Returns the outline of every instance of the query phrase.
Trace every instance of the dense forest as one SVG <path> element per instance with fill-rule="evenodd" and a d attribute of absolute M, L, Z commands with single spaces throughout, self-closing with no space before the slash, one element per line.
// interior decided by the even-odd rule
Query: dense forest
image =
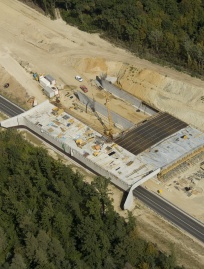
<path fill-rule="evenodd" d="M 81 29 L 87 31 L 98 31 L 102 30 L 105 35 L 129 48 L 133 52 L 140 56 L 153 60 L 159 61 L 164 64 L 168 62 L 176 66 L 179 70 L 182 68 L 191 72 L 191 74 L 204 75 L 204 0 L 107 0 L 31 0 L 37 4 L 48 14 L 49 13 L 54 19 L 54 7 L 60 8 L 63 19 L 70 24 L 76 25 Z"/>
<path fill-rule="evenodd" d="M 135 229 L 135 219 L 129 214 L 128 221 L 121 217 L 114 210 L 108 195 L 108 180 L 101 177 L 95 178 L 91 185 L 84 182 L 81 174 L 75 173 L 61 162 L 51 158 L 43 148 L 34 147 L 23 139 L 16 131 L 5 131 L 0 133 L 0 169 L 1 173 L 0 188 L 0 268 L 19 269 L 33 268 L 40 269 L 81 269 L 117 269 L 127 268 L 148 269 L 166 269 L 181 268 L 175 265 L 175 258 L 174 254 L 168 256 L 161 252 L 151 243 L 139 238 Z"/>

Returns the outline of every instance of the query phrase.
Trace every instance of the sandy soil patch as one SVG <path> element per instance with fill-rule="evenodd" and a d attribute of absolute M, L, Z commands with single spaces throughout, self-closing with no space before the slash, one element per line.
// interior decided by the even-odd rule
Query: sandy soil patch
<path fill-rule="evenodd" d="M 41 102 L 47 99 L 45 97 L 43 94 L 40 85 L 37 83 L 38 82 L 33 80 L 32 75 L 25 71 L 25 70 L 14 58 L 7 54 L 4 54 L 0 55 L 0 63 L 2 66 L 10 75 L 14 77 L 17 82 L 26 90 L 27 95 L 31 96 L 35 96 L 36 99 L 40 102 Z"/>
<path fill-rule="evenodd" d="M 87 83 L 101 73 L 118 76 L 120 84 L 128 91 L 161 109 L 166 111 L 204 130 L 203 112 L 204 114 L 204 103 L 200 100 L 204 93 L 204 82 L 200 80 L 167 68 L 162 67 L 140 59 L 125 50 L 116 47 L 106 41 L 101 39 L 97 34 L 88 34 L 66 24 L 61 20 L 53 21 L 27 6 L 15 0 L 0 0 L 1 6 L 0 15 L 0 23 L 1 27 L 0 36 L 0 62 L 17 80 L 25 88 L 29 95 L 34 95 L 41 102 L 44 98 L 37 84 L 32 80 L 32 76 L 18 65 L 22 62 L 28 62 L 32 70 L 41 74 L 45 74 L 49 73 L 55 77 L 59 84 L 72 85 L 78 86 L 73 77 L 77 74 L 82 75 Z"/>
<path fill-rule="evenodd" d="M 30 96 L 29 95 L 19 82 L 6 71 L 4 67 L 0 66 L 0 94 L 9 99 L 23 108 L 26 109 L 30 108 L 29 103 L 28 105 L 27 101 Z M 5 83 L 9 83 L 9 87 L 8 88 L 4 88 Z"/>
<path fill-rule="evenodd" d="M 171 78 L 167 76 L 162 75 L 152 70 L 144 69 L 140 69 L 133 65 L 127 67 L 121 75 L 118 81 L 119 85 L 127 91 L 141 99 L 151 104 L 156 107 L 162 111 L 165 111 L 200 129 L 204 131 L 204 103 L 203 99 L 204 93 L 204 88 L 196 87 L 191 84 L 184 81 L 179 81 Z M 181 78 L 183 75 L 181 73 Z"/>

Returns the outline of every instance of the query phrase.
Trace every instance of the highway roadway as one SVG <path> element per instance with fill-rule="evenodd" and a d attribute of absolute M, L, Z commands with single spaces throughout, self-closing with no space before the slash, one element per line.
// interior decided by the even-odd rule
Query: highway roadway
<path fill-rule="evenodd" d="M 0 94 L 0 111 L 1 111 L 10 117 L 13 117 L 20 114 L 24 112 L 25 111 L 21 108 L 12 103 L 2 96 Z"/>
<path fill-rule="evenodd" d="M 181 210 L 180 210 L 170 203 L 162 199 L 157 195 L 147 190 L 140 186 L 133 191 L 134 196 L 140 200 L 150 208 L 163 217 L 178 227 L 182 229 L 190 234 L 199 240 L 204 243 L 204 225 L 195 220 Z M 24 110 L 12 103 L 0 95 L 0 111 L 1 111 L 11 117 L 15 116 L 24 112 Z"/>
<path fill-rule="evenodd" d="M 140 186 L 133 191 L 134 196 L 140 200 L 150 208 L 169 221 L 178 227 L 182 229 L 190 234 L 199 240 L 204 243 L 204 225 L 203 225 L 192 218 L 184 212 L 180 210 L 170 203 L 169 203 L 156 195 Z"/>

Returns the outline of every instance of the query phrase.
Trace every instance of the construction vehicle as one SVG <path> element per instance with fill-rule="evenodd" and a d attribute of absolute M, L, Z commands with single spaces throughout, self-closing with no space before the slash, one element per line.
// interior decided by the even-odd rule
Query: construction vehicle
<path fill-rule="evenodd" d="M 37 81 L 39 81 L 39 77 L 38 73 L 33 73 L 33 79 Z"/>
<path fill-rule="evenodd" d="M 108 115 L 108 122 L 109 126 L 106 126 L 106 125 L 95 109 L 95 99 L 93 95 L 93 100 L 94 104 L 92 108 L 92 110 L 99 121 L 103 127 L 104 129 L 104 134 L 112 139 L 113 139 L 113 131 L 112 129 L 113 123 L 110 110 L 109 105 L 109 95 L 107 91 L 105 95 L 104 95 L 106 99 L 106 103 L 105 104 L 107 109 Z"/>
<path fill-rule="evenodd" d="M 32 105 L 34 108 L 37 104 L 38 106 L 38 103 L 36 99 L 34 99 Z"/>
<path fill-rule="evenodd" d="M 113 128 L 112 130 L 113 123 L 110 109 L 109 104 L 109 96 L 110 96 L 108 92 L 107 91 L 105 96 L 106 98 L 106 103 L 105 103 L 107 110 L 108 114 L 108 118 L 109 126 L 107 129 L 106 127 L 105 134 L 111 138 L 113 138 Z"/>
<path fill-rule="evenodd" d="M 59 103 L 60 103 L 60 95 L 58 93 L 56 96 L 56 102 Z"/>
<path fill-rule="evenodd" d="M 82 85 L 81 84 L 80 89 L 85 93 L 89 92 L 88 91 L 88 88 L 86 86 Z"/>
<path fill-rule="evenodd" d="M 34 96 L 32 96 L 28 98 L 27 103 L 30 103 L 32 106 L 33 107 L 37 105 L 37 101 Z"/>

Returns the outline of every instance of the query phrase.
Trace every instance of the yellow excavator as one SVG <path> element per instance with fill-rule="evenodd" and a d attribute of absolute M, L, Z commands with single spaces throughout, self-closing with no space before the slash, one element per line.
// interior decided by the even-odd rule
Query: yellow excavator
<path fill-rule="evenodd" d="M 108 92 L 105 92 L 104 97 L 105 95 L 106 102 L 105 104 L 107 109 L 108 115 L 108 126 L 107 126 L 97 112 L 94 107 L 92 109 L 95 115 L 103 127 L 104 129 L 104 134 L 110 138 L 113 139 L 113 127 L 112 129 L 113 123 L 111 113 L 109 105 L 109 96 L 110 96 Z M 95 104 L 95 99 L 93 95 L 93 100 Z"/>
<path fill-rule="evenodd" d="M 109 100 L 110 102 L 109 96 L 110 96 L 108 92 L 107 91 L 105 96 L 106 98 L 106 104 L 105 102 L 108 114 L 108 122 L 109 124 L 108 129 L 106 126 L 105 133 L 105 134 L 111 138 L 113 138 L 113 130 L 112 126 L 113 128 L 113 123 L 110 109 L 109 104 Z"/>

